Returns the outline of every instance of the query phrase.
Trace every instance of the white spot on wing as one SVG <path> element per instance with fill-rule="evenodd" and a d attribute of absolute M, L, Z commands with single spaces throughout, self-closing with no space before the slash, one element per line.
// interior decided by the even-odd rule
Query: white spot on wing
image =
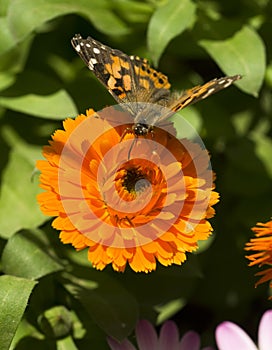
<path fill-rule="evenodd" d="M 100 50 L 96 47 L 95 48 L 94 46 L 93 51 L 95 54 L 100 54 Z"/>
<path fill-rule="evenodd" d="M 97 60 L 95 58 L 91 58 L 88 63 L 88 66 L 90 70 L 93 70 L 94 69 L 94 65 L 97 64 Z"/>
<path fill-rule="evenodd" d="M 227 80 L 227 82 L 222 86 L 225 88 L 232 84 L 233 81 L 231 79 Z"/>
<path fill-rule="evenodd" d="M 215 90 L 215 88 L 210 88 L 207 93 L 210 94 L 214 92 Z"/>
<path fill-rule="evenodd" d="M 81 50 L 80 44 L 78 44 L 77 46 L 76 44 L 75 50 L 78 52 L 82 51 Z"/>
<path fill-rule="evenodd" d="M 202 99 L 204 99 L 214 92 L 215 90 L 215 88 L 210 88 L 205 95 L 202 96 Z"/>
<path fill-rule="evenodd" d="M 225 84 L 226 80 L 227 79 L 221 79 L 223 80 L 219 80 L 218 83 L 220 85 Z"/>

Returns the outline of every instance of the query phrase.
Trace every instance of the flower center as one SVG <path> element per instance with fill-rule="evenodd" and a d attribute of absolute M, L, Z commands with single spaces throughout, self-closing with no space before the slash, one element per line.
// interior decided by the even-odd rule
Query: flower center
<path fill-rule="evenodd" d="M 150 185 L 150 183 L 147 178 L 146 174 L 144 174 L 138 169 L 140 168 L 130 168 L 126 170 L 126 173 L 123 179 L 123 187 L 125 187 L 128 192 L 132 194 L 138 194 L 144 192 Z"/>

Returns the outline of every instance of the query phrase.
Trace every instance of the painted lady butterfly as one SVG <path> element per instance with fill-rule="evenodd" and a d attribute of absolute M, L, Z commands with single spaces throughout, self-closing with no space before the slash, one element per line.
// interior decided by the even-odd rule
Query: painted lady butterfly
<path fill-rule="evenodd" d="M 152 130 L 155 123 L 159 123 L 185 107 L 205 98 L 229 86 L 237 80 L 241 79 L 241 75 L 228 76 L 212 80 L 203 85 L 194 87 L 179 94 L 170 92 L 170 85 L 167 76 L 151 68 L 147 60 L 136 56 L 129 56 L 119 50 L 113 49 L 97 41 L 90 37 L 83 39 L 80 34 L 76 34 L 71 41 L 73 47 L 88 67 L 108 90 L 118 103 L 126 103 L 128 107 L 131 102 L 142 102 L 158 104 L 169 109 L 169 114 L 157 115 L 150 113 L 143 113 L 143 111 L 131 111 L 134 119 L 134 124 L 131 130 L 136 137 L 145 135 Z"/>

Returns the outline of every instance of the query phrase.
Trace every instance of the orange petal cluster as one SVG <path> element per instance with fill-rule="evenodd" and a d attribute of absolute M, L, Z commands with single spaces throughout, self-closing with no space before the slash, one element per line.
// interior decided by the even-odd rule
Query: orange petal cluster
<path fill-rule="evenodd" d="M 257 223 L 255 228 L 253 226 L 252 230 L 255 234 L 255 238 L 251 238 L 250 242 L 246 243 L 246 247 L 245 250 L 250 251 L 256 252 L 255 254 L 247 255 L 246 258 L 250 260 L 249 266 L 259 265 L 259 267 L 268 266 L 272 266 L 272 220 L 265 223 Z M 270 288 L 272 288 L 272 267 L 271 267 L 257 273 L 256 276 L 262 276 L 256 284 L 257 287 L 260 284 L 265 282 L 270 281 Z"/>
<path fill-rule="evenodd" d="M 88 248 L 88 258 L 95 269 L 102 270 L 110 263 L 114 270 L 123 272 L 128 264 L 134 271 L 147 273 L 156 269 L 157 262 L 165 266 L 176 264 L 181 265 L 186 259 L 186 253 L 194 251 L 198 248 L 198 241 L 207 239 L 213 230 L 207 219 L 214 215 L 213 205 L 218 201 L 218 195 L 214 190 L 213 178 L 207 151 L 198 145 L 186 140 L 179 141 L 167 131 L 157 128 L 145 138 L 141 137 L 136 138 L 131 131 L 131 125 L 125 124 L 114 126 L 92 110 L 88 110 L 86 115 L 80 115 L 75 119 L 66 119 L 63 124 L 64 130 L 56 130 L 49 145 L 42 148 L 45 159 L 37 162 L 37 168 L 41 171 L 40 185 L 44 191 L 38 195 L 38 201 L 44 214 L 56 217 L 51 225 L 60 232 L 60 238 L 63 243 L 72 245 L 78 250 Z M 118 118 L 122 118 L 122 112 L 112 111 L 112 115 L 118 113 Z"/>

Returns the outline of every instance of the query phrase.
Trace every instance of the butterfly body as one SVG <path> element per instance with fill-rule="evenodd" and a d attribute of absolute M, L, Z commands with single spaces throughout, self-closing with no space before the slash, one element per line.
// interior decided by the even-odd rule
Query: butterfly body
<path fill-rule="evenodd" d="M 237 80 L 241 79 L 240 75 L 229 76 L 211 80 L 205 84 L 191 88 L 179 94 L 170 92 L 170 84 L 166 75 L 150 67 L 148 61 L 137 56 L 129 56 L 121 51 L 111 48 L 90 37 L 83 39 L 79 33 L 71 41 L 74 48 L 85 63 L 98 79 L 107 89 L 118 103 L 125 104 L 127 110 L 132 114 L 134 121 L 132 131 L 136 137 L 140 136 L 144 136 L 153 130 L 153 125 L 166 119 L 178 111 L 215 93 L 229 86 Z M 155 104 L 163 107 L 167 112 L 161 113 L 157 113 L 143 106 L 141 103 Z"/>

